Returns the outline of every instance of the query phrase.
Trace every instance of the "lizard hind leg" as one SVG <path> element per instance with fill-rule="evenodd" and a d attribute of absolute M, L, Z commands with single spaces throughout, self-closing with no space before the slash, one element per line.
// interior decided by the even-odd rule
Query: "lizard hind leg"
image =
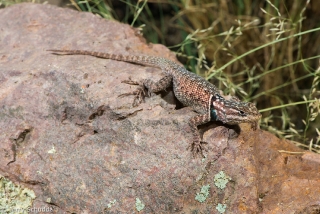
<path fill-rule="evenodd" d="M 119 95 L 119 97 L 127 96 L 130 95 L 134 95 L 135 97 L 133 102 L 133 106 L 137 106 L 138 105 L 143 101 L 146 96 L 150 97 L 152 93 L 157 92 L 164 90 L 169 86 L 172 81 L 172 76 L 168 75 L 167 75 L 163 77 L 163 78 L 156 82 L 151 81 L 153 80 L 145 79 L 140 82 L 131 80 L 130 78 L 127 80 L 122 81 L 122 83 L 125 83 L 131 85 L 137 85 L 140 87 L 134 91 L 126 93 Z"/>

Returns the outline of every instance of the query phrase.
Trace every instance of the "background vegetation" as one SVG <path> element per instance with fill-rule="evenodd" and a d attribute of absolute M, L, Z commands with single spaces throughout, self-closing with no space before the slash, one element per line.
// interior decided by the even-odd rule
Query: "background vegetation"
<path fill-rule="evenodd" d="M 107 19 L 115 19 L 141 29 L 148 42 L 155 43 L 162 43 L 175 52 L 188 69 L 206 78 L 215 84 L 226 94 L 235 94 L 244 100 L 255 102 L 263 115 L 261 123 L 261 128 L 272 132 L 281 137 L 293 140 L 299 146 L 320 153 L 320 121 L 319 117 L 320 107 L 320 69 L 319 65 L 320 47 L 320 11 L 320 1 L 314 0 L 301 0 L 297 1 L 285 0 L 267 0 L 263 1 L 255 0 L 146 0 L 71 0 L 65 3 L 69 6 L 82 11 L 92 12 Z M 15 3 L 21 0 L 0 0 L 2 7 Z M 56 2 L 55 4 L 63 5 L 65 2 Z"/>

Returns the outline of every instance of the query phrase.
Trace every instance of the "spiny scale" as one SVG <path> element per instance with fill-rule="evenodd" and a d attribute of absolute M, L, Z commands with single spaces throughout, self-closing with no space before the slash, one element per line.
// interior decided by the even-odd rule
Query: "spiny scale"
<path fill-rule="evenodd" d="M 150 94 L 153 92 L 158 92 L 166 89 L 173 81 L 173 91 L 178 100 L 186 106 L 191 107 L 199 114 L 190 119 L 189 123 L 193 136 L 193 141 L 190 147 L 194 154 L 201 152 L 202 154 L 202 142 L 198 131 L 197 126 L 211 121 L 221 121 L 226 124 L 251 123 L 255 128 L 261 116 L 254 104 L 240 101 L 237 97 L 233 97 L 229 100 L 224 99 L 220 94 L 217 88 L 203 78 L 198 76 L 195 74 L 190 72 L 183 67 L 167 59 L 161 57 L 137 55 L 119 55 L 107 53 L 96 52 L 81 50 L 47 50 L 53 52 L 54 54 L 73 55 L 88 55 L 96 57 L 134 63 L 150 65 L 161 68 L 166 75 L 157 82 L 147 79 L 138 82 L 130 80 L 123 81 L 124 83 L 141 86 L 137 90 L 122 95 L 135 95 L 134 104 L 140 104 L 146 94 Z"/>

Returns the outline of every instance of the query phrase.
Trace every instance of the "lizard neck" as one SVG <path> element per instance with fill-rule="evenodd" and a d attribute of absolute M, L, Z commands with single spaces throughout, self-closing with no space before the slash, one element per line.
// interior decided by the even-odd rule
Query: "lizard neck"
<path fill-rule="evenodd" d="M 210 121 L 219 121 L 219 120 L 216 109 L 215 109 L 213 105 L 211 105 L 210 108 Z"/>
<path fill-rule="evenodd" d="M 212 98 L 210 104 L 210 120 L 213 121 L 220 121 L 226 124 L 232 125 L 242 123 L 250 123 L 258 121 L 261 117 L 261 115 L 257 109 L 254 104 L 240 101 L 237 97 L 232 97 L 232 99 L 228 100 L 224 99 L 221 95 L 217 94 L 215 94 Z"/>
<path fill-rule="evenodd" d="M 221 118 L 219 118 L 219 111 L 221 111 L 221 105 L 220 107 L 219 103 L 223 103 L 224 98 L 223 98 L 219 95 L 216 94 L 212 96 L 210 100 L 210 109 L 209 107 L 210 115 L 210 121 L 221 121 Z"/>

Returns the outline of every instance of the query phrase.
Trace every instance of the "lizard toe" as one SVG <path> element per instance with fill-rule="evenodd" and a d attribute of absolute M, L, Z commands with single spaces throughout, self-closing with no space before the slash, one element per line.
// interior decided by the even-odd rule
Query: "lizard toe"
<path fill-rule="evenodd" d="M 132 80 L 129 76 L 129 79 L 121 81 L 121 83 L 123 83 L 131 85 L 139 85 L 141 84 L 137 81 Z"/>
<path fill-rule="evenodd" d="M 207 150 L 204 146 L 204 144 L 207 144 L 207 142 L 201 141 L 193 141 L 192 144 L 191 143 L 188 147 L 188 149 L 191 148 L 191 152 L 192 152 L 194 157 L 195 157 L 200 154 L 203 157 L 205 157 L 203 153 L 203 151 L 207 151 Z"/>

